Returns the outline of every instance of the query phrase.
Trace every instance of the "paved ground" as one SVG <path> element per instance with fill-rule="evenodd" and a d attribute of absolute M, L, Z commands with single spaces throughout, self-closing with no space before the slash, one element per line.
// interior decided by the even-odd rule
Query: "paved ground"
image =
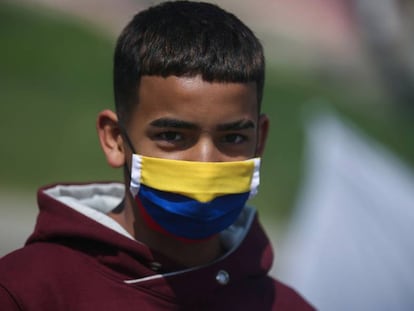
<path fill-rule="evenodd" d="M 0 257 L 13 250 L 22 246 L 24 242 L 33 229 L 37 213 L 35 193 L 31 194 L 18 191 L 6 191 L 0 188 Z"/>

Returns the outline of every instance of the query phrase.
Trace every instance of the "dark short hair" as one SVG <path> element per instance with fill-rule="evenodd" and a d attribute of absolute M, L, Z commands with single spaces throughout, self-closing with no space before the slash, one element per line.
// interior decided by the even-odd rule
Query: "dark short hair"
<path fill-rule="evenodd" d="M 210 82 L 232 82 L 241 83 L 256 82 L 258 109 L 260 109 L 264 82 L 264 58 L 262 45 L 252 31 L 234 15 L 223 10 L 217 6 L 209 3 L 181 1 L 163 3 L 149 8 L 136 14 L 119 36 L 115 49 L 114 60 L 114 91 L 116 107 L 119 118 L 124 122 L 128 122 L 129 116 L 137 102 L 137 92 L 141 76 L 192 76 L 201 75 L 204 80 Z"/>

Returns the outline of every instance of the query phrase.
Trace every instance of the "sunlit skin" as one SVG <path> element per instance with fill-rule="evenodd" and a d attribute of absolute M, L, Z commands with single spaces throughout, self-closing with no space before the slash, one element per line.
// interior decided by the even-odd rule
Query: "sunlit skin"
<path fill-rule="evenodd" d="M 138 102 L 126 126 L 126 130 L 136 152 L 146 156 L 193 161 L 217 162 L 242 160 L 262 155 L 268 130 L 268 118 L 264 115 L 259 115 L 255 83 L 213 83 L 204 81 L 199 77 L 182 77 L 170 76 L 166 78 L 155 76 L 142 76 L 138 92 Z M 169 257 L 179 264 L 186 266 L 193 266 L 208 263 L 222 254 L 219 236 L 197 243 L 185 243 L 159 233 L 147 227 L 141 218 L 130 193 L 126 189 L 126 199 L 124 209 L 109 215 L 121 224 L 133 237 Z M 108 109 L 99 114 L 97 124 L 100 141 L 108 162 L 113 167 L 122 167 L 125 163 L 129 165 L 132 154 L 131 149 L 122 137 L 116 114 Z M 127 189 L 129 181 L 126 177 Z"/>

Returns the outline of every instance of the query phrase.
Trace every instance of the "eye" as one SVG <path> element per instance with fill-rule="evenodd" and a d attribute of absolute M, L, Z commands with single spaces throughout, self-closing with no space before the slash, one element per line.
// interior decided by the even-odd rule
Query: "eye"
<path fill-rule="evenodd" d="M 233 144 L 240 144 L 246 141 L 247 141 L 247 136 L 236 133 L 230 133 L 232 134 L 227 134 L 222 138 L 222 142 L 224 143 Z"/>
<path fill-rule="evenodd" d="M 167 132 L 162 132 L 157 134 L 155 137 L 158 140 L 170 142 L 177 142 L 183 140 L 183 136 L 181 133 L 172 131 L 165 131 Z"/>

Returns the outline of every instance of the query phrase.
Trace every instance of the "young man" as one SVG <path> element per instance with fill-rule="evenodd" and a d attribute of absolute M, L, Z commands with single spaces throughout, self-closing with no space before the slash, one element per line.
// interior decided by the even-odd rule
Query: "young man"
<path fill-rule="evenodd" d="M 117 183 L 98 183 L 78 185 L 54 185 L 39 190 L 38 197 L 40 212 L 35 229 L 25 247 L 3 258 L 0 263 L 0 307 L 4 310 L 312 310 L 311 306 L 293 290 L 267 275 L 273 260 L 270 243 L 259 224 L 255 210 L 244 204 L 258 189 L 260 157 L 263 153 L 269 121 L 260 111 L 264 79 L 264 59 L 261 45 L 251 31 L 234 16 L 211 4 L 178 1 L 159 5 L 137 14 L 120 35 L 114 55 L 114 85 L 116 113 L 106 109 L 98 115 L 97 126 L 100 142 L 109 165 L 125 170 L 125 186 Z"/>

